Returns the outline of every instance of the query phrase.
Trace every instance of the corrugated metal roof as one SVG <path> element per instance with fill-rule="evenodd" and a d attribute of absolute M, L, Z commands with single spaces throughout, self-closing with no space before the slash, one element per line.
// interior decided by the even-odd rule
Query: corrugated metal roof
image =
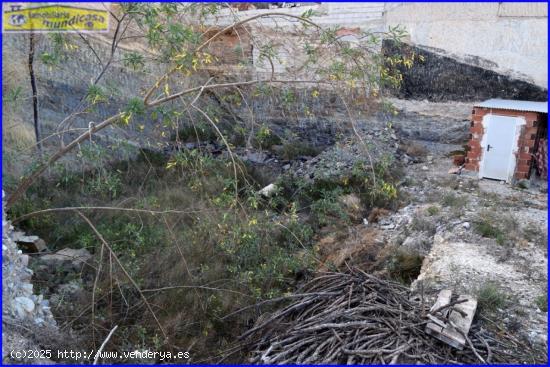
<path fill-rule="evenodd" d="M 491 108 L 500 109 L 522 111 L 531 112 L 535 112 L 548 113 L 548 102 L 540 102 L 526 101 L 516 100 L 494 99 L 490 99 L 475 105 L 475 107 Z"/>

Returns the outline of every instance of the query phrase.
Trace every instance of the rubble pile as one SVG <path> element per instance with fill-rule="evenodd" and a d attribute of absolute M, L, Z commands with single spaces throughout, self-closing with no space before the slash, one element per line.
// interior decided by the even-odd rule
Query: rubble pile
<path fill-rule="evenodd" d="M 57 335 L 58 328 L 51 312 L 49 302 L 40 294 L 34 294 L 31 279 L 33 272 L 28 268 L 29 256 L 23 253 L 18 248 L 16 241 L 21 239 L 36 242 L 34 236 L 26 236 L 19 232 L 15 232 L 13 227 L 6 217 L 4 209 L 4 202 L 2 202 L 2 223 L 3 227 L 2 234 L 2 301 L 3 305 L 2 314 L 2 359 L 3 363 L 13 362 L 13 357 L 9 352 L 16 351 L 36 351 L 40 349 L 33 337 L 28 335 L 39 331 L 49 335 Z M 26 357 L 17 361 L 25 363 L 52 363 L 43 356 L 34 357 Z"/>
<path fill-rule="evenodd" d="M 13 319 L 27 323 L 31 323 L 37 325 L 49 325 L 53 326 L 56 324 L 51 312 L 49 302 L 40 295 L 34 294 L 31 279 L 33 272 L 28 268 L 29 256 L 23 253 L 18 248 L 16 241 L 21 236 L 19 232 L 15 232 L 13 227 L 6 218 L 3 205 L 3 228 L 2 251 L 2 276 L 3 318 Z"/>

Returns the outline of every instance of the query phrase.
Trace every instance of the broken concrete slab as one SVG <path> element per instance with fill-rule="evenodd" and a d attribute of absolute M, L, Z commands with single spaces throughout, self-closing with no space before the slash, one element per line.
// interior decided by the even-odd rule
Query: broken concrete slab
<path fill-rule="evenodd" d="M 277 187 L 274 183 L 272 183 L 270 184 L 258 191 L 259 194 L 265 197 L 270 197 L 274 195 L 277 191 L 278 188 Z"/>
<path fill-rule="evenodd" d="M 86 249 L 76 249 L 66 248 L 61 250 L 60 250 L 53 254 L 44 255 L 39 258 L 41 262 L 51 266 L 56 267 L 62 265 L 71 267 L 76 270 L 80 269 L 87 263 L 91 260 L 92 256 Z"/>
<path fill-rule="evenodd" d="M 43 252 L 48 250 L 45 241 L 37 236 L 28 236 L 23 232 L 17 231 L 12 234 L 12 238 L 24 252 L 31 253 Z"/>

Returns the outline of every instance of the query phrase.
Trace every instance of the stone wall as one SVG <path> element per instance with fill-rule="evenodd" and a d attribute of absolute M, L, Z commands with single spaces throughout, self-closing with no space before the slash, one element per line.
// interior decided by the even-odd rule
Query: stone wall
<path fill-rule="evenodd" d="M 50 310 L 49 301 L 43 298 L 41 294 L 34 293 L 31 279 L 33 272 L 28 268 L 29 256 L 20 251 L 12 237 L 14 232 L 13 227 L 6 217 L 4 209 L 4 192 L 2 192 L 2 287 L 2 361 L 7 362 L 10 357 L 9 352 L 14 349 L 29 346 L 30 341 L 17 332 L 18 327 L 33 330 L 41 329 L 56 330 L 56 322 Z M 33 359 L 25 361 L 33 364 Z"/>

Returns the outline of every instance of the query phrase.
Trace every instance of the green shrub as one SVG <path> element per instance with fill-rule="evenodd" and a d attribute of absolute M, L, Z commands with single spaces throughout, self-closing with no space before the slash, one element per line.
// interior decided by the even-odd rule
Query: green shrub
<path fill-rule="evenodd" d="M 184 142 L 209 141 L 213 141 L 217 140 L 219 136 L 211 124 L 207 123 L 199 123 L 194 125 L 186 125 L 178 130 L 171 138 L 172 141 L 178 140 Z"/>
<path fill-rule="evenodd" d="M 262 125 L 256 132 L 252 144 L 255 147 L 262 149 L 268 149 L 274 145 L 278 145 L 282 142 L 280 137 L 278 135 L 274 134 L 272 130 L 266 125 Z"/>
<path fill-rule="evenodd" d="M 122 187 L 122 182 L 119 173 L 106 170 L 100 170 L 103 171 L 93 177 L 87 179 L 85 184 L 86 192 L 90 195 L 102 198 L 108 198 L 115 199 L 120 195 Z"/>
<path fill-rule="evenodd" d="M 500 228 L 493 224 L 490 218 L 485 217 L 479 219 L 474 222 L 474 228 L 477 233 L 484 237 L 491 238 L 495 239 L 499 245 L 504 245 L 506 241 L 506 237 L 504 232 Z"/>
<path fill-rule="evenodd" d="M 535 303 L 539 309 L 543 312 L 547 312 L 548 310 L 548 294 L 546 291 L 545 293 L 541 295 L 536 298 Z"/>
<path fill-rule="evenodd" d="M 479 287 L 476 291 L 476 294 L 478 302 L 478 307 L 481 312 L 492 313 L 501 308 L 505 306 L 507 302 L 507 296 L 500 288 L 496 283 L 492 282 L 486 282 Z"/>
<path fill-rule="evenodd" d="M 349 222 L 349 218 L 347 214 L 344 210 L 339 198 L 343 193 L 343 190 L 339 188 L 332 190 L 322 190 L 320 193 L 321 197 L 312 203 L 311 210 L 317 224 L 322 227 L 331 223 L 331 219 L 339 219 L 345 222 Z"/>
<path fill-rule="evenodd" d="M 435 206 L 431 206 L 427 208 L 427 213 L 431 216 L 437 215 L 440 211 L 439 207 Z"/>
<path fill-rule="evenodd" d="M 441 201 L 441 205 L 448 207 L 458 208 L 463 207 L 466 203 L 465 198 L 459 196 L 454 194 L 455 193 L 447 193 L 442 197 Z"/>

